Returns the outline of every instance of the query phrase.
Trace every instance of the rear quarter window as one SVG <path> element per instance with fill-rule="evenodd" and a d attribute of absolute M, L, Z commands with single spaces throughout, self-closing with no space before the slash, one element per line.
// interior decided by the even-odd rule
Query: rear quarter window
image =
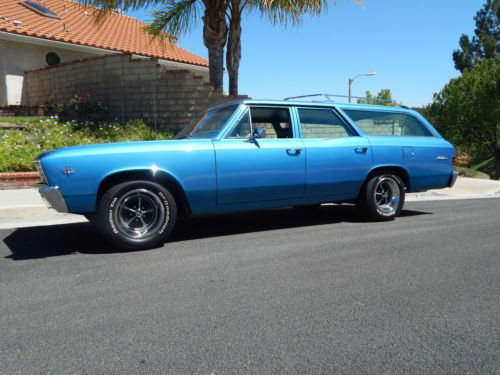
<path fill-rule="evenodd" d="M 372 111 L 368 110 L 360 110 L 344 109 L 344 111 L 360 129 L 364 131 L 367 135 L 380 136 L 420 136 L 433 137 L 432 133 L 415 117 L 409 114 L 397 112 Z"/>

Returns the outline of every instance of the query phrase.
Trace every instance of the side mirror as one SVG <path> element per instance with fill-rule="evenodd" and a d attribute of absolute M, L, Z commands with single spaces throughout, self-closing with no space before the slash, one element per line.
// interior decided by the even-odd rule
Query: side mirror
<path fill-rule="evenodd" d="M 263 128 L 255 128 L 252 135 L 254 139 L 261 138 L 265 138 L 266 136 L 266 130 Z"/>

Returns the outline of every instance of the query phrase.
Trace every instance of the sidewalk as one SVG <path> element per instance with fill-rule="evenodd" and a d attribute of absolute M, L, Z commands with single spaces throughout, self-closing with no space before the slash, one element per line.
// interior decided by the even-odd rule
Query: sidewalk
<path fill-rule="evenodd" d="M 52 225 L 68 223 L 84 222 L 87 221 L 82 215 L 62 214 L 47 208 L 40 196 L 37 189 L 19 189 L 17 190 L 0 190 L 0 229 L 18 228 L 43 225 Z"/>
<path fill-rule="evenodd" d="M 38 193 L 37 189 L 21 189 L 19 190 L 0 190 L 0 229 L 19 228 L 24 227 L 44 225 L 51 225 L 67 223 L 86 222 L 87 220 L 82 215 L 62 214 L 47 208 Z M 476 179 L 459 177 L 454 187 L 437 190 L 432 190 L 422 193 L 409 193 L 406 197 L 406 202 L 418 201 L 464 199 L 493 198 L 500 198 L 500 181 Z"/>
<path fill-rule="evenodd" d="M 494 198 L 500 198 L 500 181 L 469 178 L 463 177 L 458 177 L 456 182 L 453 188 L 448 188 L 436 190 L 431 190 L 421 193 L 410 193 L 406 195 L 406 201 L 442 200 L 463 199 Z"/>

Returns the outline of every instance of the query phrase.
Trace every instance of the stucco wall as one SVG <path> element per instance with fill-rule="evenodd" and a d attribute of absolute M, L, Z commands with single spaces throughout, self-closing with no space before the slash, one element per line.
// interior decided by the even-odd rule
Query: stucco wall
<path fill-rule="evenodd" d="M 5 69 L 5 60 L 4 55 L 5 57 L 4 47 L 1 43 L 0 45 L 0 106 L 2 105 L 6 105 L 7 103 L 7 98 Z"/>
<path fill-rule="evenodd" d="M 89 94 L 92 98 L 103 102 L 108 106 L 110 114 L 115 118 L 122 120 L 135 119 L 143 119 L 155 128 L 178 130 L 190 122 L 195 115 L 209 107 L 235 98 L 227 97 L 216 91 L 206 81 L 206 74 L 185 70 L 173 70 L 168 66 L 159 64 L 156 60 L 144 59 L 134 59 L 126 55 L 110 55 L 26 72 L 26 77 L 28 92 L 28 105 L 38 105 L 49 99 L 68 100 L 77 92 L 81 94 Z"/>
<path fill-rule="evenodd" d="M 61 62 L 67 62 L 88 57 L 95 56 L 94 54 L 57 48 L 46 46 L 20 42 L 16 41 L 0 40 L 0 105 L 12 105 L 27 104 L 27 96 L 26 85 L 24 79 L 24 71 L 47 66 L 46 59 L 46 55 L 50 52 L 54 52 L 61 58 Z M 3 90 L 2 89 L 2 80 L 4 81 Z"/>

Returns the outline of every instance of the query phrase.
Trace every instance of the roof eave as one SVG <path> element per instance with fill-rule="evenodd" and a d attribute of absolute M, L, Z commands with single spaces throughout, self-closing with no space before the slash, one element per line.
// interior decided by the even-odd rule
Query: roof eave
<path fill-rule="evenodd" d="M 181 68 L 185 69 L 188 68 L 203 71 L 207 70 L 209 66 L 167 59 L 162 59 L 155 56 L 141 55 L 132 52 L 115 49 L 107 49 L 80 44 L 72 43 L 45 38 L 32 36 L 3 30 L 0 30 L 0 39 L 21 42 L 60 48 L 80 52 L 94 53 L 98 55 L 120 53 L 134 55 L 147 58 L 157 58 L 160 62 L 164 61 L 169 65 L 177 65 Z"/>

